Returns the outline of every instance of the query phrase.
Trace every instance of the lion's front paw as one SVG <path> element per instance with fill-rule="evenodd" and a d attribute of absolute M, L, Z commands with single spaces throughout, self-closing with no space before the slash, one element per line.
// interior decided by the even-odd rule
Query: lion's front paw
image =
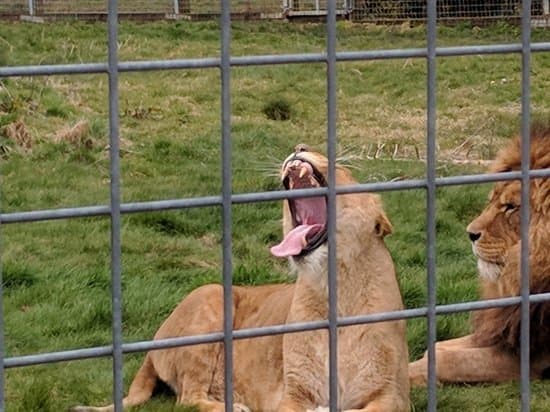
<path fill-rule="evenodd" d="M 427 359 L 428 358 L 424 357 L 414 362 L 409 363 L 409 381 L 411 387 L 425 387 L 427 384 Z"/>
<path fill-rule="evenodd" d="M 249 408 L 245 405 L 240 403 L 235 403 L 234 405 L 233 403 L 233 408 L 234 412 L 251 412 Z"/>

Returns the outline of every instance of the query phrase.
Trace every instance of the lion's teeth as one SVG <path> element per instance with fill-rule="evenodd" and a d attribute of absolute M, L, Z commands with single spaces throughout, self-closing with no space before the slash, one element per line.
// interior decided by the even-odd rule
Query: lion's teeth
<path fill-rule="evenodd" d="M 309 172 L 307 167 L 303 165 L 300 170 L 299 177 L 300 178 L 302 178 Z"/>

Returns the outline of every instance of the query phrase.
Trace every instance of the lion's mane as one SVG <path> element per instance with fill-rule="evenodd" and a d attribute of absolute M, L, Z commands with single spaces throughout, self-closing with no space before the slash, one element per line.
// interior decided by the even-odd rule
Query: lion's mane
<path fill-rule="evenodd" d="M 539 178 L 531 180 L 529 234 L 530 294 L 550 292 L 550 178 Z M 481 310 L 473 315 L 474 338 L 481 345 L 498 345 L 504 350 L 518 354 L 520 349 L 520 328 L 521 311 L 520 304 L 506 307 Z M 508 250 L 502 276 L 495 282 L 482 281 L 481 294 L 484 299 L 490 299 L 520 295 L 520 245 L 518 244 Z M 530 354 L 532 359 L 540 354 L 550 352 L 550 301 L 530 303 Z M 534 124 L 531 129 L 530 166 L 533 170 L 550 168 L 550 125 Z M 491 172 L 504 172 L 521 170 L 521 141 L 518 136 L 508 146 L 501 150 L 491 168 Z"/>

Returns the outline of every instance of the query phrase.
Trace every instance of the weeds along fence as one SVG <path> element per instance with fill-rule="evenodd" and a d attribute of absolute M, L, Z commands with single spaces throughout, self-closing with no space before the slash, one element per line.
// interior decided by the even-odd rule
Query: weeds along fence
<path fill-rule="evenodd" d="M 106 2 L 102 0 L 73 1 L 69 0 L 1 0 L 0 5 L 0 17 L 9 18 L 64 18 L 98 19 L 106 16 L 107 10 Z M 337 16 L 357 21 L 395 23 L 406 21 L 427 21 L 427 2 L 418 0 L 337 0 L 336 5 Z M 147 20 L 151 19 L 174 18 L 201 19 L 215 18 L 221 13 L 219 1 L 209 0 L 119 0 L 118 14 L 122 17 Z M 326 0 L 231 0 L 231 9 L 234 17 L 253 19 L 272 18 L 312 18 L 326 16 L 328 8 Z M 519 19 L 522 11 L 521 0 L 442 0 L 437 2 L 436 11 L 438 19 L 451 21 L 470 20 L 487 21 L 505 19 Z M 532 16 L 547 21 L 550 17 L 550 0 L 533 0 L 530 7 Z"/>
<path fill-rule="evenodd" d="M 443 47 L 436 47 L 436 29 L 438 8 L 434 0 L 428 1 L 425 11 L 427 16 L 426 48 L 415 49 L 366 50 L 351 52 L 336 52 L 336 23 L 338 11 L 336 2 L 328 2 L 326 22 L 326 52 L 285 55 L 231 56 L 231 3 L 223 2 L 221 10 L 220 54 L 216 57 L 188 59 L 131 62 L 119 61 L 117 45 L 118 35 L 118 12 L 131 4 L 122 1 L 119 8 L 116 0 L 111 0 L 108 12 L 108 57 L 106 62 L 74 64 L 0 67 L 0 77 L 71 75 L 93 73 L 105 75 L 109 83 L 108 106 L 110 153 L 110 203 L 96 206 L 4 213 L 0 215 L 1 225 L 92 216 L 106 216 L 110 218 L 111 248 L 112 344 L 107 346 L 71 349 L 65 351 L 5 357 L 3 349 L 3 334 L 0 334 L 0 352 L 4 367 L 0 372 L 0 410 L 5 410 L 4 383 L 4 369 L 99 357 L 112 357 L 113 378 L 113 395 L 116 411 L 122 411 L 123 385 L 122 364 L 123 354 L 172 347 L 220 341 L 224 343 L 225 371 L 225 402 L 227 411 L 232 411 L 233 397 L 232 356 L 233 340 L 315 329 L 329 329 L 330 411 L 338 411 L 337 328 L 350 325 L 426 317 L 428 326 L 427 338 L 429 370 L 428 389 L 428 411 L 437 411 L 437 390 L 435 372 L 436 315 L 521 304 L 522 313 L 521 336 L 521 411 L 530 411 L 529 350 L 529 303 L 550 300 L 550 293 L 529 295 L 528 233 L 529 213 L 529 179 L 536 177 L 550 177 L 550 170 L 529 170 L 530 97 L 530 59 L 533 52 L 550 52 L 550 42 L 531 43 L 531 2 L 527 0 L 523 3 L 521 21 L 522 43 Z M 426 144 L 427 148 L 426 177 L 422 179 L 360 184 L 352 188 L 346 187 L 346 192 L 376 192 L 418 189 L 426 190 L 427 307 L 344 318 L 338 317 L 336 309 L 335 216 L 329 213 L 329 318 L 321 321 L 232 331 L 232 204 L 280 200 L 294 195 L 281 190 L 236 195 L 232 193 L 231 78 L 232 67 L 284 64 L 324 64 L 326 78 L 327 148 L 330 175 L 334 176 L 337 141 L 336 131 L 337 91 L 336 65 L 340 61 L 373 61 L 397 58 L 423 59 L 427 64 Z M 168 69 L 172 70 L 219 69 L 221 81 L 221 107 L 222 189 L 218 196 L 187 198 L 134 203 L 121 203 L 120 191 L 119 128 L 119 73 Z M 201 207 L 216 206 L 222 209 L 223 231 L 223 259 L 224 317 L 223 332 L 153 341 L 122 342 L 121 214 Z M 436 152 L 437 140 L 436 117 L 437 103 L 436 98 L 437 60 L 442 57 L 494 54 L 514 53 L 522 56 L 521 103 L 522 171 L 494 174 L 453 176 L 442 178 L 436 177 Z M 474 184 L 514 179 L 521 181 L 521 235 L 522 241 L 521 268 L 521 296 L 511 298 L 442 305 L 436 305 L 436 268 L 435 259 L 436 237 L 436 192 L 439 187 Z M 309 195 L 318 196 L 320 191 L 326 195 L 331 209 L 343 188 L 335 188 L 331 179 L 327 189 L 315 189 Z M 308 196 L 307 192 L 300 190 L 299 196 Z"/>

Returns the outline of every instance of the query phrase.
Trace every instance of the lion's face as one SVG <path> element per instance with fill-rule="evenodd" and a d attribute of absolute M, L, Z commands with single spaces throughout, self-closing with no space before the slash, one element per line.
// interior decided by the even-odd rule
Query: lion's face
<path fill-rule="evenodd" d="M 281 243 L 271 249 L 273 255 L 281 257 L 293 257 L 306 256 L 325 244 L 327 240 L 327 200 L 325 196 L 307 198 L 289 199 L 284 202 L 283 221 L 283 229 L 285 237 Z M 309 151 L 306 145 L 298 145 L 293 153 L 284 160 L 281 170 L 281 180 L 286 190 L 309 188 L 327 187 L 328 173 L 328 159 L 320 153 Z M 347 169 L 336 166 L 336 185 L 353 184 L 355 181 Z"/>
<path fill-rule="evenodd" d="M 480 276 L 489 281 L 496 281 L 506 263 L 507 255 L 511 248 L 519 242 L 520 238 L 519 232 L 520 228 L 520 184 L 517 180 L 508 182 L 500 182 L 496 184 L 489 196 L 489 203 L 480 215 L 467 226 L 467 231 L 471 241 L 473 252 L 478 260 L 478 268 Z"/>

